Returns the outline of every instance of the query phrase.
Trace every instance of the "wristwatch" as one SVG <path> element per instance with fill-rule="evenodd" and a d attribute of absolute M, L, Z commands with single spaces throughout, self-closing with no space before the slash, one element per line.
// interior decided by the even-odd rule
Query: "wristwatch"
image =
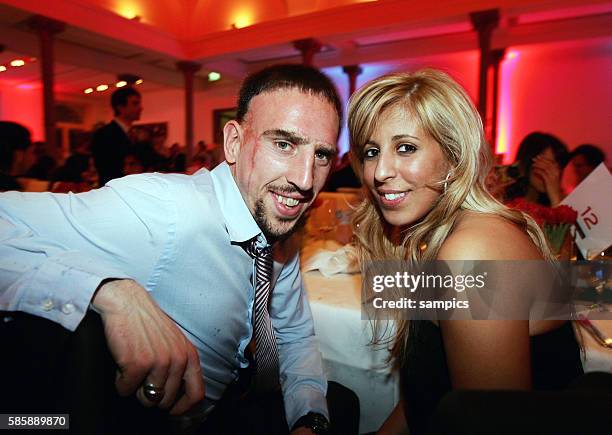
<path fill-rule="evenodd" d="M 310 428 L 312 432 L 318 435 L 325 435 L 329 434 L 329 423 L 326 417 L 319 413 L 314 412 L 310 412 L 297 420 L 292 429 L 292 431 L 300 427 Z"/>

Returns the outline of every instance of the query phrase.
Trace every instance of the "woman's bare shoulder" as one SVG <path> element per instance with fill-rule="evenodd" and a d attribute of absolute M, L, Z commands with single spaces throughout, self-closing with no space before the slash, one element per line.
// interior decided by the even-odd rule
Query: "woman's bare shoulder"
<path fill-rule="evenodd" d="M 442 260 L 521 260 L 542 259 L 541 254 L 526 232 L 508 220 L 500 216 L 489 214 L 473 212 L 466 212 L 459 218 L 455 227 L 443 244 L 438 254 L 438 258 Z"/>

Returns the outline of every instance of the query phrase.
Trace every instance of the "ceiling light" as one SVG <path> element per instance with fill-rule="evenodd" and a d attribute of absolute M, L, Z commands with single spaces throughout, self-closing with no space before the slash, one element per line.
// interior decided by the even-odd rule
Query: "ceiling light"
<path fill-rule="evenodd" d="M 208 81 L 212 82 L 215 81 L 219 80 L 221 78 L 221 74 L 217 72 L 213 71 L 210 71 L 208 75 Z"/>
<path fill-rule="evenodd" d="M 85 94 L 89 94 L 93 92 L 94 90 L 94 89 L 90 87 L 91 88 L 88 88 L 83 91 Z"/>
<path fill-rule="evenodd" d="M 100 92 L 104 91 L 108 89 L 108 85 L 104 84 L 103 84 L 96 86 L 96 90 Z"/>
<path fill-rule="evenodd" d="M 135 84 L 138 85 L 143 83 L 143 80 L 141 79 L 139 79 L 135 81 Z"/>
<path fill-rule="evenodd" d="M 0 72 L 3 72 L 7 70 L 6 66 L 2 65 L 0 65 Z"/>
<path fill-rule="evenodd" d="M 114 85 L 118 88 L 119 88 L 123 87 L 127 85 L 127 82 L 122 80 L 123 81 L 119 81 Z"/>
<path fill-rule="evenodd" d="M 519 55 L 518 51 L 512 50 L 508 52 L 507 52 L 505 56 L 506 59 L 513 59 L 518 57 Z"/>
<path fill-rule="evenodd" d="M 119 5 L 118 10 L 115 12 L 123 17 L 130 20 L 134 19 L 141 20 L 140 10 L 135 5 L 131 4 L 124 4 Z"/>
<path fill-rule="evenodd" d="M 237 29 L 249 26 L 253 24 L 253 17 L 251 11 L 247 10 L 242 10 L 234 15 L 234 20 L 231 26 L 233 29 Z"/>
<path fill-rule="evenodd" d="M 25 62 L 21 59 L 15 59 L 10 62 L 10 65 L 14 67 L 19 67 L 25 65 Z"/>

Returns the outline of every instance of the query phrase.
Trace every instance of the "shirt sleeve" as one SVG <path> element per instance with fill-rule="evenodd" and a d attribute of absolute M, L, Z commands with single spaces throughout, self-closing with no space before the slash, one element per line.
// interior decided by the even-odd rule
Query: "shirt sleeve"
<path fill-rule="evenodd" d="M 85 315 L 94 292 L 105 278 L 132 278 L 149 290 L 155 285 L 154 267 L 167 252 L 170 236 L 173 232 L 174 212 L 163 181 L 154 175 L 148 174 L 115 180 L 103 188 L 80 194 L 27 193 L 11 192 L 0 194 L 0 310 L 22 311 L 54 321 L 71 330 L 75 329 Z"/>
<path fill-rule="evenodd" d="M 305 292 L 299 266 L 299 259 L 296 254 L 283 268 L 274 287 L 271 305 L 271 319 L 274 328 L 279 350 L 280 378 L 284 399 L 286 416 L 290 428 L 302 416 L 312 411 L 323 414 L 329 419 L 326 399 L 327 381 L 323 371 L 322 359 L 315 333 L 311 312 Z"/>

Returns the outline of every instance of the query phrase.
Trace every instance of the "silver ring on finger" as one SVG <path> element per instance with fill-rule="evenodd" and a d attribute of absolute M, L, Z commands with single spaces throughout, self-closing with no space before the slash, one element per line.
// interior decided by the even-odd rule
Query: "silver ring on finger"
<path fill-rule="evenodd" d="M 150 401 L 154 403 L 158 403 L 162 400 L 165 393 L 164 388 L 158 387 L 154 384 L 150 383 L 147 383 L 142 386 L 142 390 L 145 397 Z"/>

